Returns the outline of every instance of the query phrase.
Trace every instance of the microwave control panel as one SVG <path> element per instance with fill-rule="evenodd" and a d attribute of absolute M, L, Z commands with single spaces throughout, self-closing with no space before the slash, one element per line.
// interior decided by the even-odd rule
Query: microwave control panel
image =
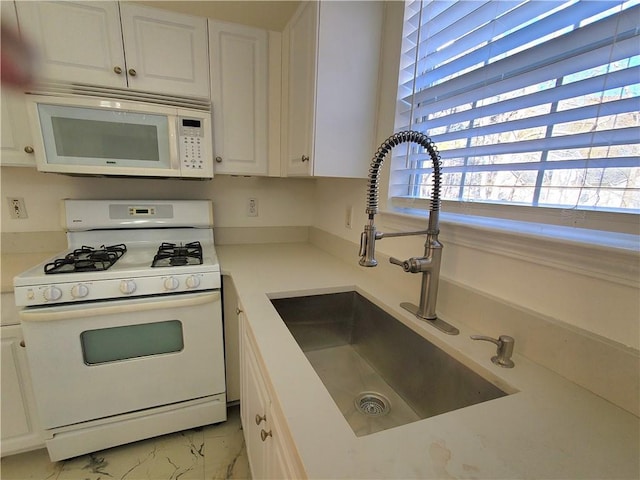
<path fill-rule="evenodd" d="M 205 170 L 204 127 L 204 123 L 202 119 L 185 117 L 178 117 L 179 127 L 179 144 L 181 169 L 188 171 L 192 171 Z"/>

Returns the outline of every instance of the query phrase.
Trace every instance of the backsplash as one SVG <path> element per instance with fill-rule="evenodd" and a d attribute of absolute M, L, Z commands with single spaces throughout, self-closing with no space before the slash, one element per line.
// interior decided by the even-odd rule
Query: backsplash
<path fill-rule="evenodd" d="M 33 168 L 2 167 L 1 173 L 2 203 L 2 232 L 34 232 L 62 230 L 60 216 L 60 201 L 66 198 L 85 199 L 211 199 L 214 204 L 214 223 L 216 227 L 246 227 L 303 226 L 309 225 L 313 210 L 314 180 L 285 178 L 216 176 L 211 181 L 185 180 L 82 177 L 72 177 L 38 172 Z M 8 214 L 8 204 L 5 197 L 20 197 L 24 199 L 29 218 L 23 220 L 11 219 Z M 259 210 L 258 216 L 247 216 L 248 198 L 257 198 Z"/>

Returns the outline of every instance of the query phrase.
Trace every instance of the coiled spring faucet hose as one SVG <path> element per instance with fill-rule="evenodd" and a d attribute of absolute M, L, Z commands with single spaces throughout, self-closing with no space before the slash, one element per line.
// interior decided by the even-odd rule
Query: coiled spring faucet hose
<path fill-rule="evenodd" d="M 379 183 L 380 169 L 385 158 L 392 148 L 400 144 L 407 142 L 415 143 L 426 149 L 433 163 L 433 187 L 430 211 L 438 211 L 440 207 L 441 173 L 440 169 L 441 165 L 441 159 L 436 147 L 432 140 L 424 134 L 416 131 L 401 131 L 387 138 L 380 146 L 372 159 L 369 171 L 368 183 L 367 204 L 366 212 L 371 220 L 378 211 Z"/>

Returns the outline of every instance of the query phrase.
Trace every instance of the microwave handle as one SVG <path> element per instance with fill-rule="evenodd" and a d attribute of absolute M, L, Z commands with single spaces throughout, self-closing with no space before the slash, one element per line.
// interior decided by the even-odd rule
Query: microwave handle
<path fill-rule="evenodd" d="M 129 313 L 150 310 L 194 306 L 220 301 L 220 290 L 206 292 L 193 295 L 157 297 L 152 297 L 139 302 L 128 298 L 126 302 L 115 301 L 87 304 L 73 304 L 62 306 L 55 306 L 34 310 L 24 309 L 19 312 L 21 321 L 41 322 L 90 317 L 98 315 L 104 315 L 120 313 Z"/>

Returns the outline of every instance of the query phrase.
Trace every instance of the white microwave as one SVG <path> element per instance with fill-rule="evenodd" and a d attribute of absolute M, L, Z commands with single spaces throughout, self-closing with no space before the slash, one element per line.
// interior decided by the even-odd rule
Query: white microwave
<path fill-rule="evenodd" d="M 62 97 L 27 95 L 28 110 L 35 146 L 36 163 L 38 171 L 75 175 L 102 175 L 176 178 L 209 179 L 213 177 L 212 138 L 211 115 L 209 111 L 106 98 L 84 97 Z"/>

